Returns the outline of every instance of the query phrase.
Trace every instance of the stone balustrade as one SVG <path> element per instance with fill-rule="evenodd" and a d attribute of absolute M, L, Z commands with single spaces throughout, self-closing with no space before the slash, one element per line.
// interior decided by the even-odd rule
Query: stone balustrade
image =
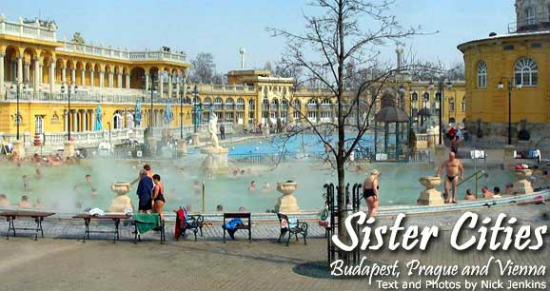
<path fill-rule="evenodd" d="M 211 85 L 197 85 L 197 88 L 200 94 L 225 93 L 239 92 L 246 93 L 255 93 L 257 88 L 253 85 L 235 84 L 213 84 Z M 192 95 L 192 87 L 190 86 L 187 93 Z"/>
<path fill-rule="evenodd" d="M 109 94 L 101 93 L 92 90 L 88 91 L 84 90 L 71 94 L 71 102 L 79 103 L 105 103 L 128 104 L 135 104 L 138 99 L 142 100 L 142 104 L 149 104 L 151 99 L 150 94 L 145 94 L 141 91 L 137 90 L 142 94 L 137 94 L 131 88 L 127 94 Z M 31 88 L 30 90 L 23 90 L 19 95 L 19 100 L 24 101 L 32 101 L 67 102 L 68 98 L 68 93 L 56 93 L 40 92 L 34 93 Z M 154 104 L 178 104 L 179 100 L 175 98 L 159 98 L 158 95 L 153 96 Z M 17 98 L 17 94 L 16 90 L 10 90 L 5 92 L 4 98 L 0 98 L 0 102 L 14 102 Z M 190 106 L 190 104 L 184 104 L 184 106 Z"/>
<path fill-rule="evenodd" d="M 6 20 L 3 15 L 0 15 L 0 34 L 13 35 L 13 36 L 29 38 L 38 39 L 55 42 L 57 41 L 56 30 L 57 32 L 57 27 L 53 24 L 46 26 L 41 25 L 38 19 L 33 23 L 24 23 L 23 18 L 19 18 L 18 22 L 14 22 Z"/>
<path fill-rule="evenodd" d="M 141 61 L 149 61 L 153 60 L 158 61 L 169 61 L 185 63 L 186 59 L 186 55 L 183 53 L 177 53 L 166 51 L 131 51 L 124 49 L 115 48 L 108 46 L 107 47 L 98 45 L 88 44 L 78 44 L 66 41 L 59 41 L 65 46 L 57 49 L 61 51 L 84 53 L 84 54 L 105 57 L 124 60 Z"/>
<path fill-rule="evenodd" d="M 140 142 L 144 142 L 144 128 L 133 128 L 131 129 L 107 130 L 99 131 L 71 132 L 71 137 L 75 144 L 75 148 L 93 148 L 99 146 L 100 143 L 105 142 L 109 142 L 115 146 L 121 144 L 125 140 L 131 139 Z M 44 152 L 54 151 L 63 149 L 65 141 L 67 141 L 67 135 L 66 131 L 61 133 L 44 133 L 42 146 L 47 149 Z M 25 148 L 29 148 L 33 147 L 33 142 L 34 136 L 32 136 L 28 133 L 23 133 L 20 138 L 24 141 Z M 16 142 L 16 135 L 12 134 L 0 133 L 0 141 L 10 143 Z"/>

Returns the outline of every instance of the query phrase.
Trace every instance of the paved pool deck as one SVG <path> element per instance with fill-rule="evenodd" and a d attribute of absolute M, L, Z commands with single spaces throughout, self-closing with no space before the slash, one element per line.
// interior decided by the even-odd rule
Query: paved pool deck
<path fill-rule="evenodd" d="M 178 241 L 171 240 L 172 226 L 168 226 L 167 243 L 161 246 L 155 234 L 146 235 L 144 241 L 137 244 L 131 243 L 130 226 L 123 228 L 121 241 L 113 244 L 110 236 L 92 235 L 91 240 L 83 244 L 80 240 L 84 228 L 82 222 L 62 219 L 48 219 L 45 224 L 46 237 L 35 242 L 30 235 L 0 240 L 0 290 L 379 290 L 376 285 L 369 285 L 366 279 L 331 279 L 320 276 L 313 267 L 326 260 L 326 242 L 323 230 L 310 220 L 311 238 L 305 246 L 302 241 L 292 241 L 289 247 L 276 242 L 278 234 L 278 224 L 274 221 L 264 221 L 253 224 L 253 240 L 250 244 L 243 234 L 237 234 L 238 239 L 224 244 L 221 240 L 221 228 L 217 222 L 205 227 L 203 236 L 196 242 L 189 238 Z M 448 240 L 451 229 L 462 211 L 427 215 L 413 215 L 407 218 L 407 224 L 440 226 L 441 236 L 426 252 L 380 251 L 367 253 L 369 260 L 381 263 L 391 263 L 395 260 L 406 262 L 414 258 L 429 264 L 484 264 L 492 256 L 506 260 L 511 259 L 517 264 L 537 264 L 549 266 L 550 248 L 535 252 L 474 252 L 458 252 L 451 249 Z M 519 223 L 533 226 L 550 225 L 550 207 L 545 204 L 476 209 L 477 213 L 494 217 L 502 212 L 519 219 Z M 382 217 L 378 224 L 393 224 L 394 217 Z M 4 236 L 8 223 L 0 222 L 0 234 Z M 408 277 L 403 270 L 400 281 L 412 281 L 415 277 Z M 542 278 L 550 287 L 550 274 Z M 496 271 L 488 277 L 495 279 L 499 277 Z M 546 244 L 550 243 L 548 234 L 544 236 Z"/>

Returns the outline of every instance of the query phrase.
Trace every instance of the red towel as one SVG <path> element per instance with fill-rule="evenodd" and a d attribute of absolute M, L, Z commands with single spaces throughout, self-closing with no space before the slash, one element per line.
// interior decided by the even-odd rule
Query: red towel
<path fill-rule="evenodd" d="M 177 240 L 178 240 L 185 228 L 185 224 L 186 210 L 180 207 L 178 211 L 176 213 L 176 219 L 174 235 L 174 239 Z"/>

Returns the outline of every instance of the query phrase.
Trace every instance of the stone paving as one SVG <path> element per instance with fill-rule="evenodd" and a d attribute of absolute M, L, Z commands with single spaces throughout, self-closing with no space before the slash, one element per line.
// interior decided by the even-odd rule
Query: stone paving
<path fill-rule="evenodd" d="M 244 234 L 238 235 L 238 241 L 221 242 L 221 228 L 218 222 L 204 228 L 204 236 L 196 242 L 189 238 L 176 242 L 170 238 L 172 230 L 169 226 L 168 242 L 161 246 L 154 235 L 149 235 L 145 241 L 135 244 L 125 241 L 131 238 L 129 227 L 123 228 L 122 240 L 114 245 L 108 236 L 92 236 L 92 240 L 85 243 L 78 241 L 84 229 L 81 221 L 50 219 L 45 225 L 46 237 L 35 242 L 28 236 L 0 240 L 0 290 L 208 290 L 378 290 L 375 282 L 370 286 L 366 279 L 330 279 L 308 266 L 318 266 L 326 260 L 326 241 L 323 237 L 324 231 L 310 220 L 312 237 L 305 246 L 302 241 L 294 242 L 288 247 L 275 241 L 278 235 L 278 225 L 275 221 L 259 222 L 253 225 L 253 243 L 248 243 Z M 550 247 L 538 252 L 460 252 L 452 250 L 446 241 L 456 220 L 462 212 L 410 216 L 406 224 L 429 225 L 435 224 L 441 226 L 441 238 L 426 251 L 390 251 L 386 250 L 366 253 L 370 261 L 389 264 L 395 260 L 403 262 L 416 258 L 427 264 L 484 264 L 492 255 L 506 260 L 511 259 L 517 264 L 549 264 Z M 538 225 L 549 225 L 549 207 L 543 204 L 522 206 L 482 208 L 475 212 L 493 217 L 502 212 L 518 217 L 521 224 Z M 381 217 L 379 224 L 392 224 L 394 217 Z M 400 281 L 411 281 L 419 278 L 402 274 Z M 4 222 L 0 226 L 3 236 L 8 225 Z M 498 274 L 492 273 L 489 278 L 498 279 Z M 544 239 L 549 243 L 549 234 Z M 550 276 L 542 278 L 548 281 Z"/>

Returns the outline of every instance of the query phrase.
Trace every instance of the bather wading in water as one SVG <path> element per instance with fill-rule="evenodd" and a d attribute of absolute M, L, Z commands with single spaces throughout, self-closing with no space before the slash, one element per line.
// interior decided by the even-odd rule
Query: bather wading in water
<path fill-rule="evenodd" d="M 456 193 L 459 179 L 463 179 L 464 169 L 463 165 L 461 161 L 455 157 L 455 153 L 451 152 L 449 154 L 449 159 L 443 163 L 439 168 L 437 172 L 437 175 L 439 178 L 444 167 L 446 172 L 445 187 L 445 203 L 456 203 Z M 450 186 L 452 189 L 452 196 L 449 195 Z"/>
<path fill-rule="evenodd" d="M 376 170 L 372 170 L 369 177 L 366 178 L 363 183 L 362 192 L 368 207 L 368 217 L 376 217 L 379 205 L 379 187 L 378 180 L 380 173 Z"/>

